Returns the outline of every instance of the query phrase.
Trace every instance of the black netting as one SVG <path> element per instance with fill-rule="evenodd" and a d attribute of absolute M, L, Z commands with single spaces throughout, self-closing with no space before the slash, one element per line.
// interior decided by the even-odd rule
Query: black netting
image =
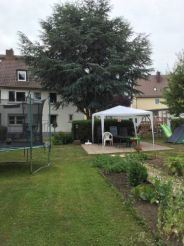
<path fill-rule="evenodd" d="M 42 123 L 42 119 L 44 100 L 40 101 L 31 99 L 27 97 L 25 102 L 9 102 L 11 101 L 1 99 L 0 102 L 0 148 L 9 146 L 11 147 L 26 146 L 30 146 L 32 138 L 32 145 L 43 145 Z"/>

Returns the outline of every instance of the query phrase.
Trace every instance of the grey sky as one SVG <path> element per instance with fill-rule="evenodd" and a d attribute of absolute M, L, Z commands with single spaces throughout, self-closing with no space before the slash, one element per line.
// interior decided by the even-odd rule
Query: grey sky
<path fill-rule="evenodd" d="M 176 1 L 168 0 L 110 0 L 113 7 L 112 14 L 113 17 L 117 16 L 121 16 L 128 20 L 135 32 L 150 34 L 149 38 L 151 42 L 153 54 L 152 55 L 154 70 L 160 70 L 163 74 L 172 68 L 176 60 L 176 56 L 184 47 L 184 31 L 183 27 L 184 21 L 184 15 L 183 11 L 184 7 L 184 0 L 174 0 Z M 10 1 L 0 0 L 0 53 L 4 54 L 6 49 L 13 48 L 18 55 L 18 39 L 17 32 L 21 31 L 27 35 L 32 40 L 36 40 L 40 30 L 39 21 L 40 19 L 44 19 L 52 13 L 52 6 L 59 1 L 55 0 L 8 0 Z M 59 2 L 64 2 L 63 0 Z"/>

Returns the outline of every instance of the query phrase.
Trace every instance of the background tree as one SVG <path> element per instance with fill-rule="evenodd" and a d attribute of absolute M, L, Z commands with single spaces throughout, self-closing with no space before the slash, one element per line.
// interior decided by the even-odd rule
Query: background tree
<path fill-rule="evenodd" d="M 165 94 L 166 104 L 167 104 L 169 108 L 169 112 L 174 115 L 179 116 L 180 113 L 184 113 L 184 52 L 178 56 L 178 60 L 175 67 L 172 72 L 168 75 L 169 81 L 168 88 L 166 89 Z"/>
<path fill-rule="evenodd" d="M 128 22 L 121 18 L 110 18 L 109 14 L 111 9 L 108 0 L 86 0 L 77 4 L 69 3 L 54 6 L 53 13 L 46 21 L 41 21 L 42 32 L 40 38 L 40 43 L 32 43 L 24 34 L 20 33 L 21 45 L 21 50 L 27 62 L 32 68 L 33 73 L 41 82 L 44 88 L 57 91 L 61 96 L 61 105 L 72 103 L 77 106 L 78 110 L 82 112 L 90 119 L 92 113 L 105 108 L 110 105 L 114 96 L 127 96 L 131 102 L 135 92 L 136 79 L 141 78 L 146 78 L 150 71 L 149 66 L 151 65 L 150 54 L 151 54 L 149 42 L 146 35 L 140 34 L 136 35 L 132 30 Z"/>

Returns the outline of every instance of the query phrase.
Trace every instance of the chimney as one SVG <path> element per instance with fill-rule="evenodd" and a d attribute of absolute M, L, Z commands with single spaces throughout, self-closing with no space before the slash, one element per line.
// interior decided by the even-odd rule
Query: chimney
<path fill-rule="evenodd" d="M 12 59 L 14 57 L 14 53 L 13 49 L 9 49 L 9 51 L 7 48 L 6 53 L 6 59 Z"/>
<path fill-rule="evenodd" d="M 161 75 L 160 71 L 157 71 L 156 74 L 156 80 L 159 84 L 161 81 Z"/>

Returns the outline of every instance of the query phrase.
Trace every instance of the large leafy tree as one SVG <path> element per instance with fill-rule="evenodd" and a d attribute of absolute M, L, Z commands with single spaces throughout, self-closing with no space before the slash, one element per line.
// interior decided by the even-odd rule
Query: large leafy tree
<path fill-rule="evenodd" d="M 169 81 L 168 88 L 166 88 L 165 93 L 166 104 L 168 105 L 170 113 L 179 117 L 180 113 L 184 113 L 184 53 L 183 53 L 178 56 L 178 60 L 172 72 L 168 75 Z"/>
<path fill-rule="evenodd" d="M 34 75 L 40 80 L 44 88 L 57 91 L 61 96 L 61 104 L 65 104 L 72 103 L 77 106 L 78 110 L 82 112 L 89 118 L 93 112 L 106 108 L 112 101 L 115 96 L 126 97 L 131 101 L 135 92 L 134 87 L 138 78 L 144 78 L 149 74 L 151 62 L 150 57 L 151 52 L 149 42 L 146 35 L 140 34 L 135 34 L 132 30 L 128 22 L 121 18 L 110 18 L 110 6 L 108 0 L 85 0 L 77 4 L 69 3 L 60 5 L 56 5 L 53 10 L 53 14 L 44 21 L 41 21 L 41 31 L 40 42 L 32 43 L 24 34 L 20 33 L 21 43 L 21 50 L 32 70 Z"/>

